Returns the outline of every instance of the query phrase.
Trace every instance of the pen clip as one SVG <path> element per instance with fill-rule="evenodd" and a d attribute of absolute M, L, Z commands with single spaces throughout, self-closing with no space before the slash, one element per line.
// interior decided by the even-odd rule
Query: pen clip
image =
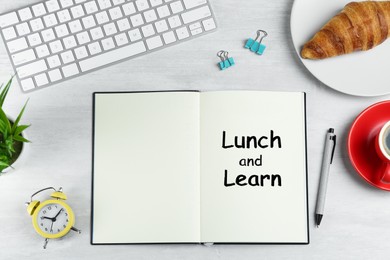
<path fill-rule="evenodd" d="M 336 143 L 336 135 L 333 136 L 332 135 L 330 139 L 334 142 L 332 151 L 331 160 L 330 164 L 332 164 L 335 151 Z"/>

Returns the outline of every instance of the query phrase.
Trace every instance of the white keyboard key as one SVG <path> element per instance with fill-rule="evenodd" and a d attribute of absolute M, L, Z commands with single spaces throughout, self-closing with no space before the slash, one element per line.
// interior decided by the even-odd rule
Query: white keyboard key
<path fill-rule="evenodd" d="M 60 0 L 61 6 L 64 8 L 68 7 L 73 5 L 73 1 L 71 0 Z"/>
<path fill-rule="evenodd" d="M 18 74 L 19 78 L 24 78 L 47 70 L 47 68 L 46 64 L 44 60 L 41 60 L 19 67 L 16 69 Z"/>
<path fill-rule="evenodd" d="M 181 21 L 178 15 L 174 16 L 173 16 L 169 18 L 168 19 L 169 24 L 172 29 L 175 28 L 176 28 L 182 25 Z"/>
<path fill-rule="evenodd" d="M 21 86 L 24 91 L 27 91 L 35 88 L 35 85 L 32 79 L 30 78 L 28 78 L 24 80 L 21 80 Z"/>
<path fill-rule="evenodd" d="M 37 85 L 37 86 L 41 86 L 45 85 L 49 83 L 48 79 L 45 73 L 41 73 L 43 74 L 40 74 L 34 77 L 35 81 Z"/>
<path fill-rule="evenodd" d="M 181 14 L 182 19 L 185 24 L 191 23 L 208 17 L 211 16 L 211 11 L 208 6 L 202 6 L 204 7 L 197 8 L 185 13 Z"/>
<path fill-rule="evenodd" d="M 130 2 L 125 4 L 122 6 L 123 11 L 126 16 L 136 13 L 136 10 L 133 2 Z"/>
<path fill-rule="evenodd" d="M 64 9 L 66 10 L 62 10 L 58 12 L 57 13 L 58 18 L 60 23 L 63 23 L 68 21 L 71 20 L 71 17 L 69 12 L 68 9 Z"/>
<path fill-rule="evenodd" d="M 132 43 L 133 42 L 137 41 L 143 38 L 142 37 L 142 36 L 139 29 L 137 28 L 138 29 L 134 29 L 128 32 L 129 37 Z"/>
<path fill-rule="evenodd" d="M 109 50 L 114 48 L 115 46 L 115 44 L 112 37 L 108 37 L 110 38 L 103 39 L 101 42 L 102 45 L 104 50 Z"/>
<path fill-rule="evenodd" d="M 201 28 L 197 28 L 199 29 L 192 30 L 191 33 L 193 36 L 197 35 L 203 32 L 203 29 Z"/>
<path fill-rule="evenodd" d="M 68 77 L 73 76 L 79 73 L 79 70 L 76 64 L 74 63 L 63 67 L 62 70 L 64 77 Z"/>
<path fill-rule="evenodd" d="M 100 46 L 99 42 L 96 42 L 92 43 L 88 45 L 88 49 L 91 55 L 94 55 L 101 52 L 102 51 Z"/>
<path fill-rule="evenodd" d="M 16 33 L 14 27 L 10 26 L 12 27 L 9 27 L 5 29 L 2 30 L 5 40 L 9 40 L 14 38 L 16 37 Z"/>
<path fill-rule="evenodd" d="M 185 5 L 186 9 L 190 9 L 207 3 L 207 0 L 183 0 L 183 1 Z"/>
<path fill-rule="evenodd" d="M 100 10 L 106 9 L 112 6 L 110 0 L 98 0 L 98 5 L 99 3 Z"/>
<path fill-rule="evenodd" d="M 126 44 L 129 43 L 128 39 L 125 33 L 122 33 L 115 36 L 115 41 L 117 45 L 117 46 L 121 46 Z"/>
<path fill-rule="evenodd" d="M 166 33 L 165 34 L 164 32 L 163 37 L 165 44 L 169 44 L 175 42 L 176 40 L 174 33 L 171 31 Z"/>
<path fill-rule="evenodd" d="M 52 53 L 54 54 L 55 53 L 61 52 L 63 49 L 62 45 L 60 41 L 61 40 L 58 40 L 54 41 L 49 43 L 49 44 L 51 52 Z"/>
<path fill-rule="evenodd" d="M 22 36 L 30 33 L 30 29 L 26 21 L 25 23 L 23 23 L 16 25 L 16 29 L 18 33 L 19 36 Z"/>
<path fill-rule="evenodd" d="M 103 28 L 106 35 L 109 36 L 114 34 L 117 33 L 117 30 L 114 23 L 110 23 L 105 25 L 104 24 Z"/>
<path fill-rule="evenodd" d="M 82 22 L 85 29 L 88 29 L 94 27 L 96 24 L 94 19 L 92 15 L 90 16 L 89 16 L 82 18 Z"/>
<path fill-rule="evenodd" d="M 95 1 L 91 1 L 86 3 L 85 2 L 84 7 L 88 15 L 89 14 L 94 13 L 98 11 L 98 8 Z"/>
<path fill-rule="evenodd" d="M 21 21 L 25 21 L 31 19 L 33 17 L 31 11 L 29 7 L 25 7 L 27 8 L 24 8 L 18 11 L 19 16 L 21 20 Z"/>
<path fill-rule="evenodd" d="M 79 45 L 82 45 L 91 41 L 89 35 L 85 30 L 84 32 L 82 32 L 76 35 Z"/>
<path fill-rule="evenodd" d="M 114 5 L 117 5 L 125 3 L 125 0 L 114 0 L 112 1 Z"/>
<path fill-rule="evenodd" d="M 61 62 L 58 55 L 54 55 L 52 56 L 51 56 L 47 58 L 46 59 L 47 63 L 51 69 L 52 68 L 59 67 L 61 64 Z"/>
<path fill-rule="evenodd" d="M 155 25 L 157 32 L 160 33 L 168 30 L 169 29 L 167 24 L 166 20 L 161 20 L 157 22 L 156 21 Z"/>
<path fill-rule="evenodd" d="M 147 25 L 142 27 L 142 32 L 144 36 L 145 37 L 149 37 L 155 34 L 154 28 L 153 28 L 152 24 Z"/>
<path fill-rule="evenodd" d="M 95 28 L 90 30 L 91 36 L 93 40 L 95 40 L 100 39 L 104 37 L 103 31 L 102 31 L 101 27 L 97 27 Z"/>
<path fill-rule="evenodd" d="M 42 35 L 44 41 L 47 42 L 48 42 L 55 39 L 55 35 L 53 30 L 54 29 L 51 28 L 41 31 L 41 35 Z"/>
<path fill-rule="evenodd" d="M 42 44 L 44 45 L 41 45 L 35 48 L 35 50 L 39 58 L 45 57 L 49 55 L 50 55 L 49 49 L 48 48 L 46 44 Z"/>
<path fill-rule="evenodd" d="M 152 22 L 157 20 L 157 16 L 155 11 L 153 10 L 155 9 L 150 9 L 152 10 L 149 10 L 145 12 L 144 13 L 145 20 L 147 23 Z"/>
<path fill-rule="evenodd" d="M 59 4 L 57 0 L 50 0 L 45 2 L 46 6 L 47 9 L 49 13 L 52 12 L 59 10 L 60 8 Z"/>
<path fill-rule="evenodd" d="M 54 14 L 50 14 L 48 15 L 47 15 L 43 17 L 46 27 L 50 27 L 58 24 L 58 22 L 56 16 Z"/>
<path fill-rule="evenodd" d="M 160 36 L 157 36 L 150 38 L 146 40 L 147 45 L 150 50 L 163 46 L 163 43 Z"/>
<path fill-rule="evenodd" d="M 73 55 L 72 51 L 66 51 L 62 53 L 61 54 L 61 58 L 64 64 L 70 63 L 74 61 L 75 60 Z"/>
<path fill-rule="evenodd" d="M 38 3 L 40 4 L 34 5 L 33 4 L 32 9 L 35 17 L 41 16 L 45 14 L 46 14 L 46 10 L 44 4 L 42 3 Z"/>
<path fill-rule="evenodd" d="M 167 5 L 165 5 L 157 8 L 157 12 L 160 18 L 164 18 L 169 16 L 170 14 L 170 13 L 169 9 Z"/>
<path fill-rule="evenodd" d="M 71 13 L 73 17 L 73 19 L 76 19 L 80 17 L 84 16 L 84 14 L 85 14 L 83 9 L 81 5 L 76 5 L 78 6 L 75 6 L 71 8 L 70 9 Z"/>
<path fill-rule="evenodd" d="M 39 35 L 39 33 L 35 33 L 33 34 L 32 34 L 27 37 L 28 39 L 29 45 L 32 46 L 36 46 L 42 43 L 41 39 Z"/>
<path fill-rule="evenodd" d="M 131 28 L 130 25 L 129 20 L 126 18 L 119 20 L 116 22 L 118 27 L 119 31 L 125 31 L 130 29 Z"/>
<path fill-rule="evenodd" d="M 67 26 L 64 24 L 62 24 L 56 27 L 55 28 L 56 33 L 59 38 L 69 35 L 69 32 Z"/>
<path fill-rule="evenodd" d="M 190 36 L 188 31 L 186 27 L 183 27 L 178 29 L 177 28 L 176 32 L 178 39 L 181 40 L 189 37 Z"/>
<path fill-rule="evenodd" d="M 17 66 L 21 64 L 35 60 L 36 58 L 34 51 L 31 49 L 29 49 L 24 51 L 11 55 L 14 65 Z"/>
<path fill-rule="evenodd" d="M 8 42 L 7 45 L 10 53 L 16 52 L 27 48 L 28 46 L 25 38 L 23 36 L 22 38 L 16 39 Z"/>
<path fill-rule="evenodd" d="M 37 19 L 32 20 L 29 22 L 32 30 L 34 31 L 38 31 L 44 29 L 44 26 L 41 18 L 37 18 Z"/>
<path fill-rule="evenodd" d="M 121 11 L 120 7 L 115 7 L 111 9 L 110 8 L 109 12 L 111 19 L 111 20 L 115 20 L 120 18 L 123 17 L 122 11 Z"/>
<path fill-rule="evenodd" d="M 172 3 L 171 2 L 170 6 L 173 14 L 175 14 L 183 11 L 184 9 L 182 4 L 181 1 L 177 1 Z"/>
<path fill-rule="evenodd" d="M 201 26 L 200 22 L 196 22 L 196 23 L 189 25 L 189 28 L 191 31 L 196 29 L 201 28 Z"/>
<path fill-rule="evenodd" d="M 123 59 L 142 53 L 146 51 L 145 44 L 141 41 L 136 43 L 115 49 L 111 51 L 80 61 L 79 64 L 80 67 L 83 72 L 91 70 Z"/>
<path fill-rule="evenodd" d="M 70 49 L 77 46 L 77 44 L 74 36 L 73 35 L 66 37 L 62 39 L 65 49 Z"/>
<path fill-rule="evenodd" d="M 55 69 L 50 71 L 49 70 L 48 74 L 51 82 L 54 82 L 62 79 L 62 77 L 61 73 L 59 69 Z"/>
<path fill-rule="evenodd" d="M 88 54 L 87 50 L 85 46 L 80 46 L 82 47 L 75 48 L 74 51 L 77 59 L 81 59 L 87 57 L 88 55 Z"/>
<path fill-rule="evenodd" d="M 138 11 L 140 11 L 140 12 L 145 10 L 149 8 L 149 5 L 147 0 L 137 0 L 135 1 Z"/>
<path fill-rule="evenodd" d="M 4 28 L 11 25 L 15 24 L 19 22 L 19 20 L 17 16 L 16 12 L 12 12 L 0 16 L 0 27 L 3 28 Z"/>
<path fill-rule="evenodd" d="M 144 22 L 141 14 L 137 14 L 135 15 L 130 17 L 131 22 L 133 26 L 133 27 L 137 27 L 144 24 Z"/>
<path fill-rule="evenodd" d="M 216 28 L 216 26 L 215 22 L 213 18 L 212 18 L 205 20 L 202 22 L 204 27 L 205 31 L 208 31 Z"/>
<path fill-rule="evenodd" d="M 106 11 L 102 11 L 104 12 L 100 12 L 96 14 L 95 13 L 95 17 L 96 19 L 98 24 L 102 24 L 108 22 L 109 20 L 108 16 Z"/>
<path fill-rule="evenodd" d="M 68 25 L 70 29 L 71 33 L 76 33 L 82 31 L 82 28 L 80 20 L 75 20 L 70 22 L 69 21 Z"/>
<path fill-rule="evenodd" d="M 155 7 L 162 4 L 163 3 L 162 0 L 150 0 L 150 3 L 152 7 Z"/>

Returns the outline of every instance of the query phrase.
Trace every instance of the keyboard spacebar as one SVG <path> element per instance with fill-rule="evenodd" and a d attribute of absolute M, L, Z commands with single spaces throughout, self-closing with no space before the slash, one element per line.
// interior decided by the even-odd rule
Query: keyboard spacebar
<path fill-rule="evenodd" d="M 83 72 L 97 68 L 127 58 L 141 53 L 146 51 L 145 44 L 141 41 L 136 43 L 107 52 L 81 61 L 79 62 L 80 68 Z"/>

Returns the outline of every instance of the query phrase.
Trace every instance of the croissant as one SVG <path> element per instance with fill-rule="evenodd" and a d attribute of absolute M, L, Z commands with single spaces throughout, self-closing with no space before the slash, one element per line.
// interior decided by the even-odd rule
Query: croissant
<path fill-rule="evenodd" d="M 390 36 L 390 1 L 365 1 L 363 2 L 352 2 L 347 4 L 342 11 L 335 16 L 316 33 L 313 38 L 304 45 L 301 54 L 302 58 L 311 59 L 322 59 L 350 53 L 356 51 L 365 51 L 371 49 L 385 41 Z"/>

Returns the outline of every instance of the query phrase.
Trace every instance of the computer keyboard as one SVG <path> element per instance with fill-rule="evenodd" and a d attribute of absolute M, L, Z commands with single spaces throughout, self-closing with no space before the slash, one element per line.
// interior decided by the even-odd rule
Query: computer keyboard
<path fill-rule="evenodd" d="M 49 0 L 0 15 L 0 25 L 2 36 L 22 90 L 26 92 L 48 86 L 130 58 L 146 54 L 201 35 L 216 29 L 215 19 L 208 0 L 63 0 Z"/>

